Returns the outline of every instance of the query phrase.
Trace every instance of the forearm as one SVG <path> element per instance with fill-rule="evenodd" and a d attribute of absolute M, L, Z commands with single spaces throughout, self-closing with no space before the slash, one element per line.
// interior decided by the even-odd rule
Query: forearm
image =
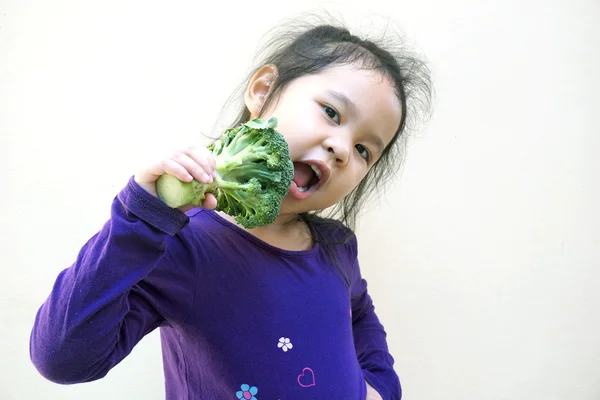
<path fill-rule="evenodd" d="M 383 327 L 371 306 L 367 312 L 354 323 L 354 328 L 355 345 L 359 362 L 368 385 L 372 387 L 383 400 L 401 400 L 401 388 L 398 376 L 393 368 L 394 364 L 394 360 L 389 351 L 386 339 L 386 333 Z M 371 396 L 375 399 L 379 399 L 373 395 L 371 389 Z M 371 400 L 368 396 L 367 400 Z"/>
<path fill-rule="evenodd" d="M 387 340 L 387 334 L 375 311 L 374 304 L 368 292 L 366 280 L 362 278 L 357 261 L 356 260 L 353 270 L 352 292 L 353 330 L 356 353 L 366 381 L 380 395 L 383 400 L 400 400 L 402 394 L 399 378 L 394 369 L 394 360 L 389 351 Z"/>
<path fill-rule="evenodd" d="M 152 208 L 150 199 L 130 182 L 127 187 L 113 201 L 110 220 L 81 249 L 73 265 L 60 273 L 55 282 L 50 294 L 37 313 L 30 339 L 30 350 L 32 362 L 44 377 L 59 383 L 72 383 L 94 380 L 103 376 L 129 353 L 138 340 L 162 322 L 160 315 L 144 297 L 142 289 L 135 286 L 160 263 L 165 261 L 165 255 L 172 234 L 185 224 L 185 215 L 162 210 L 162 215 Z"/>

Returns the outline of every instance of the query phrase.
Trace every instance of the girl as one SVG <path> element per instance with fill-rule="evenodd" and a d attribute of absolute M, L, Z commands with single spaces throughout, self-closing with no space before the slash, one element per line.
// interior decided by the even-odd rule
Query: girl
<path fill-rule="evenodd" d="M 88 382 L 102 378 L 125 357 L 144 336 L 160 327 L 167 399 L 187 399 L 401 399 L 401 388 L 386 341 L 386 333 L 377 316 L 358 263 L 357 242 L 351 228 L 360 203 L 386 176 L 406 128 L 412 96 L 417 92 L 428 95 L 427 69 L 417 59 L 403 55 L 394 58 L 390 52 L 339 27 L 321 24 L 294 35 L 281 35 L 272 43 L 274 50 L 254 68 L 245 86 L 242 109 L 234 125 L 255 118 L 278 117 L 278 129 L 288 142 L 295 169 L 294 180 L 276 223 L 247 231 L 226 214 L 215 212 L 216 198 L 208 195 L 201 208 L 170 209 L 156 197 L 155 180 L 166 172 L 185 180 L 212 181 L 216 166 L 205 148 L 190 147 L 140 170 L 114 198 L 109 221 L 83 247 L 73 265 L 61 272 L 35 319 L 30 342 L 31 360 L 42 375 L 51 381 L 64 384 Z M 319 216 L 318 211 L 337 206 L 341 213 L 340 221 Z M 319 180 L 314 185 L 308 183 L 318 171 Z"/>

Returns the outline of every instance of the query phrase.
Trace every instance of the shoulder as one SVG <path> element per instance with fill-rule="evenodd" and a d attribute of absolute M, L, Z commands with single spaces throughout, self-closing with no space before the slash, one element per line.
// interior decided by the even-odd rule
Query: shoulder
<path fill-rule="evenodd" d="M 355 233 L 346 225 L 341 221 L 331 218 L 324 217 L 314 214 L 304 214 L 302 217 L 311 227 L 330 241 L 338 243 L 346 243 L 355 240 Z"/>
<path fill-rule="evenodd" d="M 189 221 L 185 228 L 179 233 L 181 239 L 193 246 L 208 252 L 223 245 L 230 246 L 241 246 L 244 241 L 237 241 L 237 233 L 233 231 L 228 225 L 224 223 L 210 210 L 202 208 L 195 208 L 184 213 L 188 216 Z"/>
<path fill-rule="evenodd" d="M 357 236 L 354 231 L 342 222 L 332 218 L 328 218 L 312 214 L 302 216 L 309 225 L 317 241 L 332 248 L 336 249 L 340 252 L 344 252 L 352 263 L 357 256 L 358 250 Z"/>
<path fill-rule="evenodd" d="M 186 232 L 181 232 L 188 236 L 192 236 L 198 239 L 207 237 L 207 236 L 235 234 L 235 235 L 239 234 L 238 229 L 231 224 L 219 217 L 216 211 L 199 207 L 186 212 L 189 221 Z"/>

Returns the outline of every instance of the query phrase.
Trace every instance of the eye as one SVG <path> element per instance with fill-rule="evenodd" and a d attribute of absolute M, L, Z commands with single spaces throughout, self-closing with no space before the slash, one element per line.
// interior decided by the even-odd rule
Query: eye
<path fill-rule="evenodd" d="M 358 144 L 355 147 L 356 149 L 359 153 L 366 161 L 369 161 L 371 157 L 371 155 L 369 151 L 365 146 Z"/>
<path fill-rule="evenodd" d="M 327 106 L 323 106 L 323 109 L 329 118 L 330 118 L 335 122 L 338 124 L 340 123 L 340 118 L 339 114 L 336 110 L 331 107 Z"/>

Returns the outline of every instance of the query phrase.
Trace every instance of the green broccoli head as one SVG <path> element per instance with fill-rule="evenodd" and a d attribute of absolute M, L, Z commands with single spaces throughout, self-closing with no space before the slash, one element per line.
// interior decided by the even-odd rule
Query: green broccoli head
<path fill-rule="evenodd" d="M 235 217 L 236 221 L 247 228 L 252 228 L 265 225 L 275 220 L 278 216 L 280 212 L 280 205 L 282 197 L 275 193 L 265 191 L 249 196 L 245 190 L 240 190 L 234 189 L 232 190 L 224 190 L 216 191 L 217 201 L 218 205 L 217 209 Z"/>
<path fill-rule="evenodd" d="M 157 182 L 157 191 L 161 199 L 171 207 L 180 207 L 187 204 L 201 205 L 206 193 L 213 193 L 217 200 L 217 209 L 235 217 L 237 222 L 248 228 L 267 225 L 275 220 L 279 215 L 281 202 L 288 192 L 294 175 L 294 169 L 286 139 L 276 130 L 277 122 L 276 117 L 268 120 L 256 119 L 225 131 L 221 138 L 207 147 L 212 152 L 216 162 L 217 177 L 212 184 L 204 184 L 196 182 L 187 183 L 179 181 L 175 184 L 172 177 L 162 175 Z"/>

